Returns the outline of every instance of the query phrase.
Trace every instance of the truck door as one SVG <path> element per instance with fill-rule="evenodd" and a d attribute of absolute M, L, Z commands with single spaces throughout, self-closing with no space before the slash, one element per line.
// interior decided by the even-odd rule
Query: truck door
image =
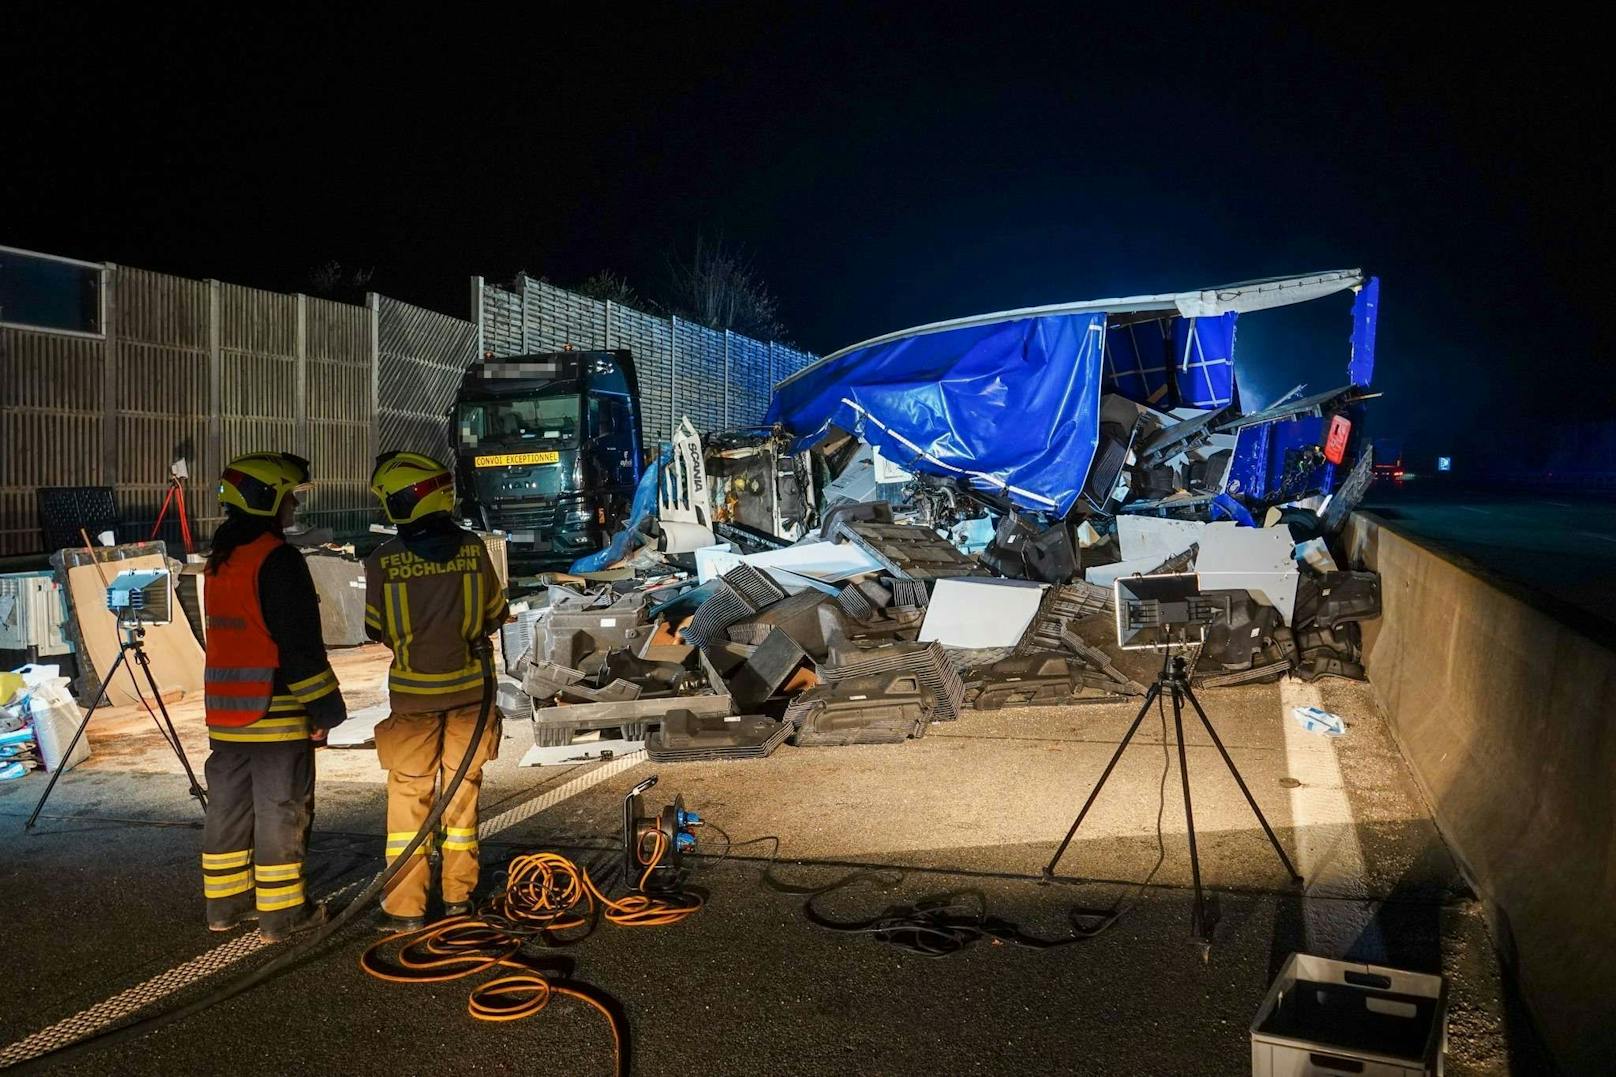
<path fill-rule="evenodd" d="M 607 394 L 589 396 L 589 418 L 594 457 L 609 487 L 633 487 L 639 479 L 631 410 L 626 397 Z"/>

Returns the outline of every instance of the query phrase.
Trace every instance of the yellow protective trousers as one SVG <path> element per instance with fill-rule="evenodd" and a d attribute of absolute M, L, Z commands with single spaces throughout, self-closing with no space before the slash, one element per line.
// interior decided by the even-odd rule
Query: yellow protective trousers
<path fill-rule="evenodd" d="M 386 853 L 389 863 L 402 853 L 431 811 L 436 789 L 447 787 L 470 745 L 480 708 L 474 705 L 427 713 L 394 713 L 375 727 L 375 741 L 380 765 L 389 772 Z M 431 878 L 426 853 L 435 839 L 442 854 L 442 898 L 446 903 L 470 900 L 479 876 L 478 805 L 484 763 L 496 758 L 501 734 L 499 713 L 495 709 L 481 743 L 473 750 L 472 766 L 440 819 L 438 833 L 417 847 L 410 864 L 389 882 L 382 899 L 383 910 L 396 917 L 419 917 L 425 914 Z"/>

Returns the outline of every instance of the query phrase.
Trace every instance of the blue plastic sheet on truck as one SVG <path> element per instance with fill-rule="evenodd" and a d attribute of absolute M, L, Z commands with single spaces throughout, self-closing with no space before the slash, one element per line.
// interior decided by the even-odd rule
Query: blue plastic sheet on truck
<path fill-rule="evenodd" d="M 1352 313 L 1351 357 L 1349 361 L 1349 372 L 1351 384 L 1355 386 L 1368 386 L 1371 382 L 1374 367 L 1376 330 L 1378 318 L 1379 296 L 1379 277 L 1370 277 L 1355 295 Z"/>
<path fill-rule="evenodd" d="M 1230 312 L 1219 316 L 1176 319 L 1174 327 L 1175 362 L 1175 383 L 1178 389 L 1179 406 L 1209 409 L 1227 406 L 1234 398 L 1234 345 L 1237 314 Z"/>
<path fill-rule="evenodd" d="M 1177 316 L 1130 321 L 1107 325 L 1104 364 L 1104 391 L 1159 410 L 1187 407 L 1210 409 L 1231 404 L 1234 392 L 1234 345 L 1237 314 L 1232 312 L 1217 316 L 1182 318 Z"/>
<path fill-rule="evenodd" d="M 578 573 L 602 571 L 628 555 L 636 545 L 636 537 L 643 523 L 656 511 L 659 476 L 672 460 L 672 445 L 664 443 L 658 458 L 642 475 L 632 502 L 628 519 L 613 536 L 606 547 L 576 560 L 570 567 L 569 572 Z"/>
<path fill-rule="evenodd" d="M 799 438 L 799 450 L 822 438 L 833 425 L 858 434 L 900 465 L 941 476 L 966 478 L 975 487 L 1004 495 L 1023 508 L 1065 515 L 1077 500 L 1097 445 L 1105 317 L 1103 313 L 1046 315 L 926 333 L 855 349 L 809 370 L 776 388 L 766 422 L 780 422 Z"/>

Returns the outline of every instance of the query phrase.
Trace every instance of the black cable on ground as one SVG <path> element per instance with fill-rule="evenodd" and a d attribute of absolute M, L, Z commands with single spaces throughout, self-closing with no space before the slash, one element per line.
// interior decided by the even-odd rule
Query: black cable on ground
<path fill-rule="evenodd" d="M 85 1053 L 123 1043 L 200 1012 L 261 985 L 297 963 L 353 920 L 409 862 L 414 852 L 433 831 L 470 768 L 476 749 L 488 728 L 496 692 L 491 645 L 485 640 L 472 645 L 481 665 L 483 688 L 477 726 L 456 772 L 434 802 L 425 821 L 405 848 L 364 890 L 337 915 L 304 940 L 252 972 L 211 990 L 206 996 L 184 1006 L 101 1032 L 19 1063 L 13 1068 L 24 1073 L 56 1066 Z"/>
<path fill-rule="evenodd" d="M 1171 768 L 1165 708 L 1158 697 L 1164 759 L 1155 832 L 1159 855 L 1148 875 L 1131 894 L 1107 910 L 1087 910 L 1075 907 L 1068 911 L 1071 934 L 1050 939 L 1024 932 L 1014 923 L 988 914 L 985 896 L 978 890 L 953 891 L 911 904 L 892 905 L 870 918 L 850 921 L 831 918 L 815 906 L 825 896 L 870 882 L 889 890 L 903 881 L 902 871 L 858 869 L 821 886 L 798 886 L 781 881 L 775 874 L 780 844 L 779 837 L 771 836 L 735 843 L 724 830 L 709 821 L 706 825 L 725 839 L 725 851 L 712 861 L 713 867 L 722 862 L 735 847 L 771 842 L 773 846 L 759 881 L 761 886 L 776 893 L 804 897 L 803 917 L 817 928 L 840 934 L 863 935 L 917 956 L 937 959 L 951 956 L 982 940 L 1034 950 L 1053 949 L 1091 940 L 1103 933 L 1135 906 L 1166 860 L 1163 827 L 1166 781 Z"/>

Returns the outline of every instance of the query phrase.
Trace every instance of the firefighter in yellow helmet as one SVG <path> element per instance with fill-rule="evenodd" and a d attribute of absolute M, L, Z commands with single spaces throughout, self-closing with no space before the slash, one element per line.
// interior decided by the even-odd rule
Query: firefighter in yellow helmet
<path fill-rule="evenodd" d="M 274 942 L 325 922 L 325 907 L 310 904 L 305 893 L 303 865 L 314 805 L 314 745 L 346 717 L 345 706 L 323 645 L 317 595 L 303 557 L 282 538 L 309 477 L 309 462 L 291 454 L 263 452 L 233 458 L 222 475 L 218 496 L 227 518 L 214 535 L 203 588 L 206 631 L 205 712 L 211 751 L 204 768 L 210 795 L 204 826 L 202 864 L 208 927 L 222 932 L 255 918 L 264 937 Z"/>
<path fill-rule="evenodd" d="M 451 472 L 429 456 L 395 451 L 379 458 L 369 486 L 399 533 L 366 558 L 366 633 L 394 651 L 389 677 L 391 715 L 374 730 L 379 762 L 388 771 L 387 852 L 389 862 L 402 852 L 429 814 L 439 780 L 446 785 L 469 750 L 473 760 L 459 789 L 441 817 L 442 896 L 445 916 L 468 913 L 478 877 L 477 808 L 483 764 L 496 757 L 501 733 L 497 711 L 479 744 L 472 745 L 483 691 L 482 670 L 470 646 L 494 632 L 509 614 L 504 592 L 482 540 L 453 523 L 454 490 Z M 428 903 L 429 871 L 424 842 L 385 890 L 377 926 L 386 931 L 406 930 L 423 925 Z"/>

